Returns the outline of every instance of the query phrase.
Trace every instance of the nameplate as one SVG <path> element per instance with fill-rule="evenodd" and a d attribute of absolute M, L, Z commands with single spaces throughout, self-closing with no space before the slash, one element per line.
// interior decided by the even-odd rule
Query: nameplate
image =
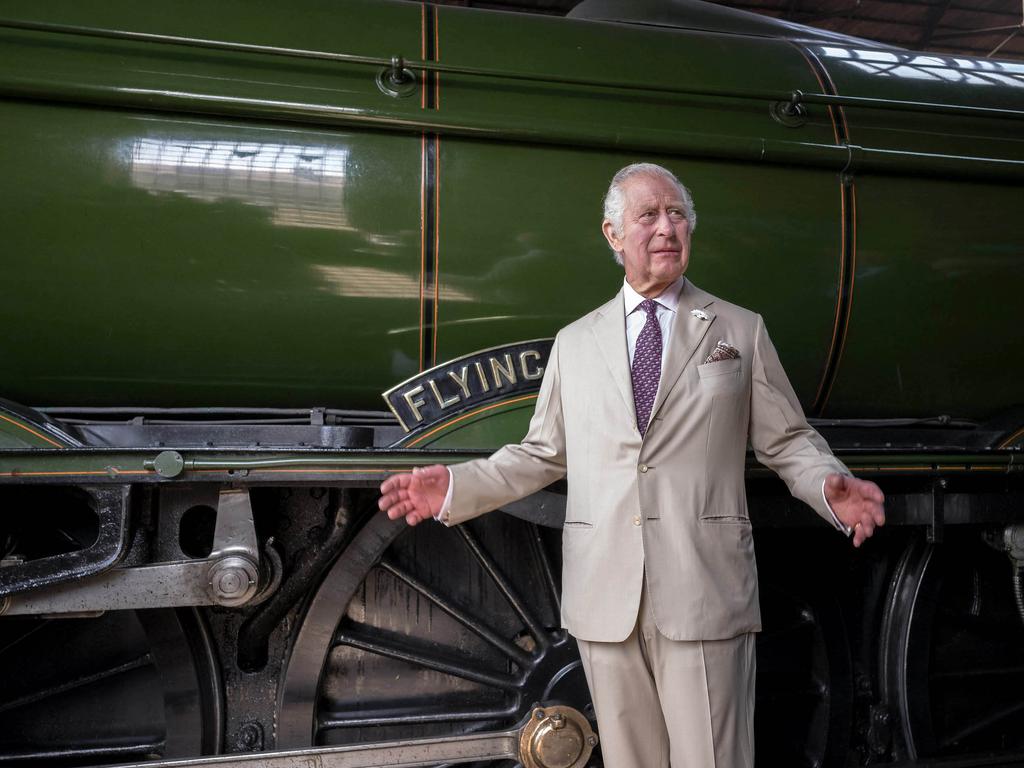
<path fill-rule="evenodd" d="M 461 412 L 492 402 L 502 401 L 518 394 L 536 392 L 539 388 L 554 339 L 541 339 L 510 344 L 480 351 L 449 361 L 417 375 L 385 392 L 382 396 L 405 430 L 409 432 L 441 422 Z"/>

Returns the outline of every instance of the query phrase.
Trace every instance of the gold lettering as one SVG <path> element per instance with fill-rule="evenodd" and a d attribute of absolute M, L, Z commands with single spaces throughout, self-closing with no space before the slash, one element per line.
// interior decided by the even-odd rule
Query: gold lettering
<path fill-rule="evenodd" d="M 490 390 L 490 386 L 485 375 L 484 369 L 479 361 L 474 363 L 474 364 L 483 392 L 487 392 Z"/>
<path fill-rule="evenodd" d="M 511 355 L 507 352 L 504 356 L 504 365 L 502 365 L 498 358 L 492 357 L 490 361 L 496 390 L 504 386 L 502 379 L 506 379 L 509 384 L 514 384 L 517 382 L 515 370 Z"/>
<path fill-rule="evenodd" d="M 463 393 L 464 397 L 469 398 L 471 394 L 468 382 L 468 366 L 463 366 L 461 370 L 461 376 L 453 371 L 448 372 L 449 377 L 458 384 Z"/>
<path fill-rule="evenodd" d="M 532 373 L 528 370 L 527 363 L 527 357 L 537 361 L 541 359 L 541 354 L 534 350 L 528 350 L 521 353 L 519 357 L 520 367 L 524 380 L 536 380 L 542 377 L 544 370 L 544 366 L 537 366 L 536 370 Z"/>
<path fill-rule="evenodd" d="M 422 416 L 419 409 L 426 404 L 425 400 L 420 399 L 414 401 L 413 398 L 417 395 L 421 394 L 425 391 L 422 386 L 417 386 L 403 393 L 403 397 L 412 411 L 417 422 L 422 421 Z"/>
<path fill-rule="evenodd" d="M 460 401 L 460 397 L 457 395 L 447 399 L 443 398 L 439 390 L 436 382 L 431 378 L 428 383 L 439 406 L 443 409 L 450 407 Z"/>

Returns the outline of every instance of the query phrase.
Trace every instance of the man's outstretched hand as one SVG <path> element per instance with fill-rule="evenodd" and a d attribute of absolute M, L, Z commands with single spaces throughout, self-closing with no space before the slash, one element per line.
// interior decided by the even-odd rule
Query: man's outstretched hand
<path fill-rule="evenodd" d="M 387 513 L 388 517 L 394 521 L 403 516 L 409 525 L 415 525 L 425 520 L 435 517 L 439 512 L 447 494 L 449 483 L 449 472 L 444 465 L 433 465 L 426 467 L 415 467 L 412 472 L 393 475 L 382 483 L 380 490 L 382 495 L 379 501 L 379 508 Z"/>
<path fill-rule="evenodd" d="M 853 546 L 858 547 L 873 534 L 876 527 L 884 525 L 885 520 L 884 507 L 884 496 L 881 490 L 875 483 L 836 473 L 827 476 L 824 487 L 826 499 L 840 521 L 853 529 Z"/>

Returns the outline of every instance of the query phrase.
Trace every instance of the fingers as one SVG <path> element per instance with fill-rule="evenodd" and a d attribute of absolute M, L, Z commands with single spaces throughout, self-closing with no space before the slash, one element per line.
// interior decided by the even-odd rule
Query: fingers
<path fill-rule="evenodd" d="M 413 512 L 406 515 L 405 518 L 408 525 L 414 526 L 427 519 L 427 517 L 419 514 L 415 512 Z"/>
<path fill-rule="evenodd" d="M 876 528 L 885 524 L 884 502 L 885 497 L 878 485 L 870 481 L 835 473 L 827 476 L 825 482 L 826 499 L 835 513 L 844 524 L 852 526 L 852 542 L 855 547 L 859 547 L 875 533 Z"/>
<path fill-rule="evenodd" d="M 381 506 L 381 509 L 386 512 L 387 516 L 392 520 L 396 520 L 409 515 L 415 513 L 416 508 L 414 503 L 407 500 L 385 506 Z"/>
<path fill-rule="evenodd" d="M 394 506 L 400 502 L 404 502 L 411 501 L 410 491 L 406 489 L 400 489 L 382 495 L 378 502 L 378 507 L 383 511 L 388 509 Z"/>
<path fill-rule="evenodd" d="M 381 485 L 381 493 L 385 494 L 402 489 L 407 488 L 412 481 L 413 477 L 408 473 L 402 473 L 389 476 Z"/>
<path fill-rule="evenodd" d="M 412 471 L 396 474 L 386 479 L 380 486 L 381 496 L 378 502 L 379 509 L 384 511 L 392 521 L 404 517 L 408 525 L 416 525 L 425 520 L 433 518 L 431 507 L 439 508 L 448 489 L 449 475 L 447 468 L 442 465 L 433 465 L 426 467 L 414 467 Z"/>
<path fill-rule="evenodd" d="M 853 537 L 852 542 L 855 547 L 859 547 L 865 541 L 872 536 L 875 530 L 875 524 L 868 517 L 861 522 L 856 523 L 853 529 Z"/>
<path fill-rule="evenodd" d="M 860 495 L 864 512 L 863 522 L 870 522 L 872 532 L 875 526 L 881 526 L 885 524 L 884 501 L 884 495 L 878 485 L 870 481 L 856 480 L 857 485 L 856 490 Z"/>
<path fill-rule="evenodd" d="M 865 541 L 873 535 L 878 526 L 884 525 L 884 512 L 880 504 L 872 503 L 866 505 L 858 520 L 853 527 L 853 537 L 852 542 L 855 547 L 859 547 Z"/>

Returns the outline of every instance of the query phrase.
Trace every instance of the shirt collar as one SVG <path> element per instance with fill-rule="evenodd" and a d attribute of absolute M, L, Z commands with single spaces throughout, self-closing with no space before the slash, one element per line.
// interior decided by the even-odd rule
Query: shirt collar
<path fill-rule="evenodd" d="M 677 312 L 680 297 L 685 278 L 681 276 L 675 282 L 671 284 L 659 295 L 655 299 L 660 306 L 673 312 Z M 624 278 L 623 289 L 626 316 L 630 315 L 646 298 L 634 290 Z"/>

